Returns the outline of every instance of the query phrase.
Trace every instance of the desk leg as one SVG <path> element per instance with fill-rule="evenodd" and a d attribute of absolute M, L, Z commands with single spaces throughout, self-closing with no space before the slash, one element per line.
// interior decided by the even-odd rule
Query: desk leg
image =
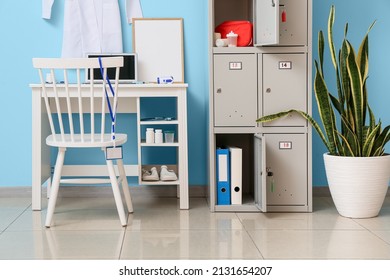
<path fill-rule="evenodd" d="M 41 185 L 51 176 L 50 157 L 50 149 L 46 145 L 44 140 L 49 133 L 47 115 L 43 100 L 41 98 L 41 94 L 40 90 L 36 90 L 34 89 L 32 93 L 32 210 L 41 210 Z"/>
<path fill-rule="evenodd" d="M 188 147 L 187 138 L 187 109 L 186 92 L 181 92 L 178 97 L 177 104 L 178 108 L 177 108 L 179 123 L 179 129 L 178 127 L 179 135 L 179 166 L 180 194 L 180 209 L 189 209 L 189 199 L 188 166 L 188 150 L 187 145 Z"/>

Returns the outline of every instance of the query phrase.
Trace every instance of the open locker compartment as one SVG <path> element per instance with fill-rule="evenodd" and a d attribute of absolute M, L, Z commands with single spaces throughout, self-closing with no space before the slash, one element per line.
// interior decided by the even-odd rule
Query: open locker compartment
<path fill-rule="evenodd" d="M 213 14 L 214 16 L 214 28 L 220 24 L 225 21 L 237 20 L 238 21 L 248 21 L 253 22 L 253 0 L 214 0 Z"/>
<path fill-rule="evenodd" d="M 212 0 L 212 11 L 213 29 L 224 21 L 250 21 L 253 25 L 253 44 L 255 47 L 270 46 L 306 46 L 308 43 L 308 26 L 307 28 L 309 9 L 309 4 L 308 0 Z"/>
<path fill-rule="evenodd" d="M 261 194 L 254 190 L 255 180 L 254 167 L 255 149 L 253 133 L 243 134 L 228 134 L 216 134 L 216 148 L 238 147 L 242 149 L 242 204 L 236 205 L 218 205 L 216 196 L 215 203 L 215 211 L 226 212 L 258 212 L 262 211 L 262 208 L 258 202 L 258 198 Z"/>
<path fill-rule="evenodd" d="M 242 205 L 218 205 L 215 202 L 215 211 L 222 212 L 310 212 L 308 193 L 308 185 L 307 138 L 307 133 L 259 133 L 255 134 L 216 134 L 216 146 L 225 148 L 234 146 L 242 149 Z"/>
<path fill-rule="evenodd" d="M 307 45 L 308 39 L 307 29 L 308 9 L 308 4 L 307 0 L 253 0 L 254 9 L 254 46 L 302 46 Z"/>

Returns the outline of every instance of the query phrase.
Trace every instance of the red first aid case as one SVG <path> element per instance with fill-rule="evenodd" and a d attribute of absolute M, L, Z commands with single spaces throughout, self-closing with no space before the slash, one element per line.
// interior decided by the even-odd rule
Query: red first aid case
<path fill-rule="evenodd" d="M 238 38 L 237 45 L 239 47 L 251 46 L 253 43 L 252 39 L 253 37 L 253 25 L 251 22 L 247 21 L 225 21 L 216 27 L 215 30 L 216 33 L 221 33 L 221 38 L 226 38 L 226 35 L 232 31 L 236 34 L 238 34 Z"/>

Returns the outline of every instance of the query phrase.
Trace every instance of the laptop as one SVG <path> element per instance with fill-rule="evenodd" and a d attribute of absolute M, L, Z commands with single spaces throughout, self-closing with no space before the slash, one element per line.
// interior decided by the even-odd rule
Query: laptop
<path fill-rule="evenodd" d="M 122 56 L 124 59 L 124 64 L 120 71 L 119 79 L 119 83 L 138 83 L 137 58 L 137 53 L 117 53 L 113 54 L 101 53 L 91 53 L 86 55 L 88 58 L 103 57 L 113 57 Z M 100 69 L 95 69 L 94 74 L 95 82 L 102 82 L 102 77 Z M 115 69 L 108 69 L 107 75 L 110 80 L 115 80 Z M 86 71 L 86 82 L 88 83 L 90 80 L 90 71 Z"/>

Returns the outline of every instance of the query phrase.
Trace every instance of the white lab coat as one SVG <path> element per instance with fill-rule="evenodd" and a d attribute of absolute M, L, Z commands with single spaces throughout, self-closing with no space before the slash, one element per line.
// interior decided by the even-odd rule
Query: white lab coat
<path fill-rule="evenodd" d="M 64 11 L 64 29 L 63 36 L 62 57 L 84 57 L 88 53 L 118 53 L 123 52 L 122 36 L 120 14 L 118 0 L 65 0 Z M 126 7 L 128 22 L 131 23 L 133 17 L 142 17 L 142 11 L 140 5 L 139 0 L 126 0 Z M 51 19 L 51 10 L 54 0 L 42 0 L 42 18 Z"/>

